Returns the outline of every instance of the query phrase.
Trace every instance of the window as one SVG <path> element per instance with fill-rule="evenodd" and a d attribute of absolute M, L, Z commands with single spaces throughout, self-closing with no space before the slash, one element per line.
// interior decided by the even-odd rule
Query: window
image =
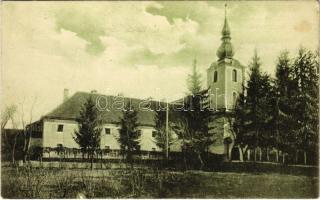
<path fill-rule="evenodd" d="M 156 131 L 152 131 L 152 137 L 156 137 L 157 133 Z"/>
<path fill-rule="evenodd" d="M 109 128 L 105 128 L 105 134 L 109 135 L 110 133 L 111 135 L 111 129 Z"/>
<path fill-rule="evenodd" d="M 233 69 L 235 70 L 232 70 L 232 81 L 237 82 L 237 70 Z"/>
<path fill-rule="evenodd" d="M 216 70 L 214 73 L 214 82 L 217 82 L 218 80 L 218 72 Z"/>
<path fill-rule="evenodd" d="M 57 132 L 63 132 L 64 125 L 60 124 L 59 124 L 57 128 Z"/>

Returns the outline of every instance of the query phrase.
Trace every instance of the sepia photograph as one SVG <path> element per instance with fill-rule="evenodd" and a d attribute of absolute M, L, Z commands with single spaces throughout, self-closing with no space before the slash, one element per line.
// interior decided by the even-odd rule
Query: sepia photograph
<path fill-rule="evenodd" d="M 0 91 L 1 107 L 1 199 L 136 199 L 191 199 L 236 199 L 269 198 L 306 199 L 319 197 L 319 8 L 319 2 L 311 0 L 265 1 L 82 1 L 22 1 L 6 0 L 1 2 L 1 87 Z"/>

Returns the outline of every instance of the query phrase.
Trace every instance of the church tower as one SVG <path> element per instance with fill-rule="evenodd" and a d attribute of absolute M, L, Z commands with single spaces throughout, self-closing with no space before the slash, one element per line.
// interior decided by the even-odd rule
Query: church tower
<path fill-rule="evenodd" d="M 216 53 L 217 56 L 217 60 L 211 64 L 207 71 L 207 78 L 208 94 L 210 98 L 210 108 L 216 112 L 209 124 L 210 130 L 217 136 L 215 145 L 211 147 L 210 151 L 217 154 L 224 154 L 225 161 L 234 160 L 240 160 L 243 158 L 239 151 L 238 147 L 234 147 L 234 137 L 232 133 L 230 123 L 231 115 L 235 105 L 239 93 L 242 92 L 242 85 L 245 79 L 244 75 L 245 73 L 245 67 L 237 60 L 234 57 L 235 52 L 231 43 L 231 33 L 227 18 L 226 7 L 225 8 L 225 16 L 224 23 L 221 34 L 221 44 Z"/>
<path fill-rule="evenodd" d="M 227 18 L 226 5 L 225 6 L 225 16 L 224 25 L 221 34 L 221 44 L 216 53 L 218 58 L 216 62 L 213 62 L 207 70 L 207 85 L 209 89 L 210 99 L 210 107 L 215 110 L 233 110 L 238 94 L 242 91 L 242 84 L 244 80 L 244 76 L 245 70 L 244 66 L 242 66 L 238 60 L 234 59 L 234 52 L 233 47 L 231 43 L 231 32 L 229 27 Z"/>

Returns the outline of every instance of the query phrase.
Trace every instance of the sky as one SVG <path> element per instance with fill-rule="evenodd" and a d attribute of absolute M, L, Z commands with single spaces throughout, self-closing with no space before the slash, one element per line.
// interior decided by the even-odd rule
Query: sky
<path fill-rule="evenodd" d="M 1 9 L 1 45 L 1 92 L 2 108 L 7 105 L 16 104 L 21 112 L 23 104 L 24 113 L 29 113 L 33 104 L 32 120 L 38 119 L 62 103 L 64 87 L 68 89 L 71 96 L 78 91 L 87 91 L 96 90 L 100 93 L 110 95 L 122 94 L 129 97 L 163 99 L 175 100 L 185 95 L 187 91 L 186 79 L 192 68 L 193 59 L 197 59 L 197 66 L 202 75 L 203 87 L 206 87 L 206 69 L 217 60 L 216 51 L 220 44 L 221 32 L 224 20 L 224 1 L 213 1 L 143 2 L 118 1 L 108 2 L 99 1 L 87 2 L 43 2 L 34 1 L 30 2 L 2 2 Z M 318 48 L 319 20 L 319 9 L 316 1 L 227 1 L 227 15 L 236 59 L 247 66 L 256 48 L 261 59 L 263 72 L 274 74 L 276 60 L 280 52 L 287 49 L 293 57 L 300 46 L 314 50 Z"/>

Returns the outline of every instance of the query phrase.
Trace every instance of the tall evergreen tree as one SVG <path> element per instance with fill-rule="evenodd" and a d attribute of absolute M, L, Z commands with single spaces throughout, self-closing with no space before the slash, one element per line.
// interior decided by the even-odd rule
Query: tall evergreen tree
<path fill-rule="evenodd" d="M 93 167 L 93 160 L 95 152 L 99 147 L 100 146 L 101 130 L 101 124 L 102 124 L 98 111 L 92 98 L 90 96 L 87 101 L 82 108 L 80 112 L 80 116 L 77 120 L 79 129 L 75 131 L 75 136 L 73 137 L 75 141 L 80 147 L 82 151 L 88 153 L 89 156 L 91 161 L 91 170 Z"/>
<path fill-rule="evenodd" d="M 293 94 L 294 102 L 294 109 L 295 111 L 293 116 L 296 122 L 296 126 L 294 132 L 296 136 L 297 140 L 296 145 L 297 148 L 304 151 L 304 163 L 307 164 L 307 154 L 310 153 L 316 154 L 318 147 L 318 104 L 319 100 L 318 81 L 318 65 L 316 55 L 309 51 L 303 48 L 302 47 L 299 51 L 298 55 L 295 59 L 293 65 L 293 69 L 292 73 L 294 85 L 295 88 Z"/>
<path fill-rule="evenodd" d="M 123 111 L 123 115 L 121 119 L 120 126 L 120 137 L 118 138 L 118 142 L 119 142 L 122 154 L 126 155 L 126 159 L 131 165 L 132 168 L 133 166 L 133 155 L 134 153 L 138 153 L 140 150 L 140 139 L 141 133 L 139 129 L 138 128 L 138 121 L 137 110 L 131 110 L 129 104 L 130 103 L 128 103 Z"/>
<path fill-rule="evenodd" d="M 260 91 L 261 94 L 258 106 L 258 124 L 260 135 L 258 141 L 259 147 L 265 149 L 266 149 L 267 154 L 267 159 L 269 162 L 269 150 L 273 148 L 275 145 L 275 136 L 274 131 L 269 127 L 272 127 L 274 120 L 273 122 L 274 102 L 274 96 L 275 96 L 271 78 L 268 74 L 264 74 L 261 76 Z"/>
<path fill-rule="evenodd" d="M 249 111 L 247 116 L 248 122 L 247 136 L 248 144 L 252 146 L 254 150 L 259 144 L 260 131 L 259 128 L 259 118 L 258 114 L 259 110 L 259 105 L 260 97 L 262 96 L 260 88 L 261 80 L 261 73 L 260 68 L 261 62 L 260 64 L 260 59 L 257 54 L 257 51 L 255 51 L 252 61 L 249 65 L 250 69 L 250 75 L 249 79 L 247 83 L 247 90 L 246 103 L 248 107 L 248 111 Z M 255 158 L 256 160 L 256 155 Z"/>
<path fill-rule="evenodd" d="M 204 166 L 203 154 L 208 150 L 208 148 L 214 141 L 212 134 L 213 133 L 209 133 L 208 125 L 211 113 L 208 108 L 204 108 L 202 104 L 206 97 L 205 92 L 201 91 L 201 77 L 196 68 L 196 61 L 194 61 L 192 74 L 189 75 L 188 82 L 189 96 L 185 100 L 185 107 L 187 108 L 187 112 L 180 112 L 179 121 L 175 124 L 180 124 L 180 129 L 183 131 L 176 131 L 179 137 L 183 142 L 183 149 L 196 155 L 200 163 L 200 169 Z M 189 154 L 189 158 L 193 157 Z"/>
<path fill-rule="evenodd" d="M 274 105 L 273 116 L 273 123 L 271 126 L 274 131 L 275 129 L 275 147 L 277 150 L 277 162 L 279 157 L 279 149 L 284 153 L 291 154 L 295 151 L 295 137 L 293 133 L 293 128 L 296 122 L 292 119 L 292 114 L 294 111 L 292 107 L 292 100 L 291 95 L 293 87 L 292 75 L 292 64 L 287 51 L 283 51 L 280 55 L 277 62 L 276 69 L 274 89 L 274 96 L 272 99 L 272 104 Z"/>
<path fill-rule="evenodd" d="M 173 137 L 172 130 L 171 126 L 169 126 L 168 136 L 169 137 L 167 139 L 166 131 L 166 111 L 162 110 L 156 110 L 155 121 L 155 129 L 156 133 L 154 142 L 163 152 L 164 156 L 167 149 L 169 150 L 174 141 Z M 168 148 L 167 145 L 167 140 L 168 139 Z"/>
<path fill-rule="evenodd" d="M 246 116 L 247 120 L 247 130 L 246 137 L 248 145 L 254 149 L 255 154 L 254 158 L 256 161 L 256 147 L 269 147 L 270 145 L 269 141 L 270 137 L 270 132 L 268 131 L 268 127 L 271 120 L 269 106 L 269 98 L 271 95 L 271 80 L 269 75 L 262 73 L 260 69 L 261 63 L 256 50 L 250 64 L 250 75 L 249 79 L 247 83 L 246 92 L 247 92 L 246 99 L 246 104 L 248 112 Z"/>
<path fill-rule="evenodd" d="M 196 59 L 194 59 L 193 64 L 193 69 L 192 74 L 188 75 L 188 79 L 187 83 L 189 92 L 194 95 L 199 93 L 201 90 L 201 75 L 197 70 L 197 63 Z"/>
<path fill-rule="evenodd" d="M 248 119 L 248 107 L 246 103 L 245 88 L 244 84 L 242 87 L 242 91 L 239 95 L 236 102 L 233 114 L 229 120 L 230 125 L 231 123 L 231 130 L 233 133 L 235 142 L 234 146 L 235 145 L 239 146 L 243 156 L 244 156 L 243 160 L 246 160 L 247 150 L 253 148 L 253 144 L 249 142 L 252 141 L 251 137 L 252 137 L 250 133 L 248 135 L 248 125 L 247 127 Z"/>

